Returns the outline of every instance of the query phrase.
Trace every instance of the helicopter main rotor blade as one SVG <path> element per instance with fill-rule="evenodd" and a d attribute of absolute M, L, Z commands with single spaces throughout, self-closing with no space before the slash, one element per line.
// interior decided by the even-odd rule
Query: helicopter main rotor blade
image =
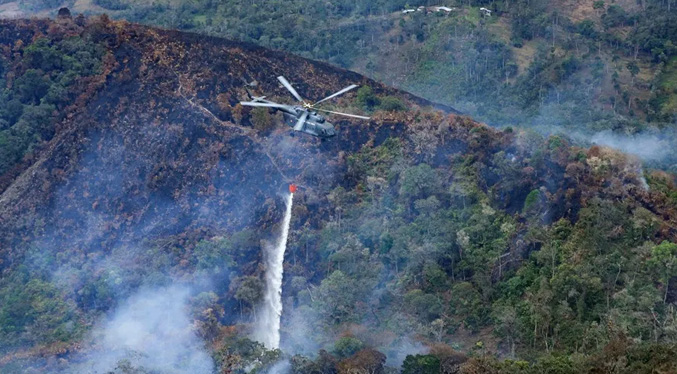
<path fill-rule="evenodd" d="M 350 117 L 367 120 L 371 119 L 368 117 L 356 115 L 344 113 L 332 111 L 324 109 L 314 109 L 317 110 L 322 111 L 334 114 Z"/>
<path fill-rule="evenodd" d="M 284 76 L 278 76 L 277 79 L 282 83 L 284 87 L 288 89 L 288 90 L 299 102 L 304 103 L 304 101 L 298 93 L 293 87 L 287 80 Z"/>
<path fill-rule="evenodd" d="M 280 104 L 269 102 L 240 102 L 240 104 L 244 106 L 261 107 L 266 107 L 284 109 L 289 109 L 291 106 Z"/>
<path fill-rule="evenodd" d="M 309 114 L 308 111 L 305 111 L 299 119 L 293 129 L 293 130 L 298 131 L 302 131 L 304 125 L 306 120 L 307 120 Z"/>
<path fill-rule="evenodd" d="M 325 101 L 329 100 L 345 93 L 353 89 L 359 87 L 356 85 L 351 85 L 347 87 L 323 99 L 319 101 L 312 105 L 317 105 Z"/>

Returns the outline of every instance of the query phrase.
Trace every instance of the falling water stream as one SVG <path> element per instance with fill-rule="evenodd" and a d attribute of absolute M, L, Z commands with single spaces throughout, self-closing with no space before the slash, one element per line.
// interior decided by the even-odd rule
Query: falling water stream
<path fill-rule="evenodd" d="M 289 194 L 285 199 L 286 209 L 282 225 L 282 231 L 279 240 L 272 246 L 268 246 L 264 253 L 264 257 L 266 265 L 265 286 L 263 305 L 259 315 L 257 326 L 254 333 L 254 338 L 263 344 L 267 349 L 275 349 L 279 348 L 280 340 L 280 319 L 282 312 L 281 290 L 283 273 L 283 264 L 291 218 L 293 194 Z"/>

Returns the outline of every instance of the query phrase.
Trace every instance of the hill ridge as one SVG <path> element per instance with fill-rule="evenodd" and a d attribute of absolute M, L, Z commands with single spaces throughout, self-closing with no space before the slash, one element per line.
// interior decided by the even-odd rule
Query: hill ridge
<path fill-rule="evenodd" d="M 438 110 L 429 102 L 330 65 L 238 43 L 99 18 L 0 22 L 0 59 L 2 63 L 2 135 L 25 141 L 24 170 L 0 196 L 0 301 L 0 336 L 1 370 L 60 372 L 86 360 L 75 352 L 96 354 L 96 337 L 102 316 L 117 314 L 126 303 L 178 283 L 192 286 L 182 308 L 190 311 L 188 328 L 202 340 L 219 370 L 242 372 L 251 365 L 266 371 L 283 353 L 266 351 L 245 337 L 255 320 L 263 272 L 262 247 L 276 234 L 289 181 L 304 186 L 295 196 L 283 284 L 282 352 L 288 355 L 321 353 L 315 358 L 289 357 L 293 374 L 316 371 L 332 373 L 373 363 L 379 371 L 397 355 L 403 349 L 413 357 L 390 365 L 476 368 L 485 365 L 517 373 L 510 361 L 498 361 L 493 356 L 530 359 L 524 365 L 535 374 L 562 356 L 572 372 L 620 359 L 607 357 L 610 347 L 627 359 L 628 373 L 641 361 L 639 352 L 669 350 L 674 344 L 673 321 L 677 292 L 669 265 L 677 235 L 677 190 L 674 174 L 645 169 L 638 159 L 604 147 L 576 148 L 563 136 L 542 137 L 530 131 L 491 128 L 468 117 Z M 369 88 L 344 96 L 337 105 L 373 116 L 370 122 L 331 118 L 340 135 L 326 142 L 309 136 L 292 136 L 276 114 L 237 105 L 246 95 L 242 82 L 257 80 L 260 92 L 283 100 L 289 96 L 274 77 L 284 74 L 305 97 L 321 97 L 353 82 Z M 674 365 L 674 357 L 657 356 L 654 368 Z M 128 363 L 139 370 L 154 370 L 131 359 Z M 379 102 L 397 103 L 386 110 Z"/>

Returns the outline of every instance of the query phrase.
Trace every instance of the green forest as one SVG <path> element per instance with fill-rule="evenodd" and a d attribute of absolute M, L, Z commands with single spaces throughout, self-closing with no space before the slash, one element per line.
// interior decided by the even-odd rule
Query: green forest
<path fill-rule="evenodd" d="M 97 329 L 102 319 L 112 323 L 139 289 L 159 289 L 173 283 L 192 284 L 185 301 L 189 330 L 194 330 L 217 373 L 275 373 L 281 361 L 292 374 L 677 373 L 677 180 L 673 174 L 675 155 L 649 161 L 577 138 L 609 129 L 623 134 L 671 134 L 675 120 L 677 69 L 677 12 L 670 0 L 640 2 L 630 10 L 599 0 L 590 5 L 595 19 L 576 20 L 544 1 L 450 3 L 456 11 L 402 14 L 402 8 L 437 5 L 424 2 L 209 1 L 136 3 L 124 0 L 93 0 L 92 4 L 110 11 L 111 17 L 64 16 L 56 20 L 0 21 L 0 373 L 61 373 L 86 360 L 79 355 L 107 350 Z M 335 104 L 372 116 L 368 123 L 335 119 L 340 136 L 326 141 L 289 134 L 272 111 L 243 109 L 244 80 L 261 79 L 257 89 L 276 100 L 289 95 L 268 74 L 283 71 L 308 99 L 356 82 L 363 86 Z M 280 189 L 298 182 L 284 264 L 281 349 L 268 350 L 248 333 L 259 319 L 265 284 L 264 250 L 281 227 Z M 326 64 L 231 41 L 140 26 L 117 18 L 240 40 L 357 70 L 384 84 Z M 132 351 L 105 373 L 163 373 L 135 363 L 149 355 Z M 432 104 L 385 86 L 393 84 L 491 123 L 432 109 Z"/>
<path fill-rule="evenodd" d="M 117 17 L 148 24 L 221 36 L 255 43 L 265 47 L 288 51 L 355 70 L 438 102 L 452 105 L 466 113 L 495 125 L 522 125 L 586 133 L 608 129 L 631 133 L 672 126 L 677 110 L 675 99 L 677 59 L 677 25 L 674 5 L 665 0 L 649 0 L 631 4 L 597 1 L 577 6 L 557 1 L 481 1 L 436 3 L 428 1 L 334 1 L 329 4 L 321 1 L 292 1 L 220 2 L 211 0 L 160 2 L 147 6 L 124 0 L 95 0 L 97 4 Z M 404 16 L 402 9 L 446 4 L 454 9 L 450 12 L 416 12 Z M 493 12 L 488 17 L 479 7 L 486 7 Z"/>
<path fill-rule="evenodd" d="M 77 35 L 54 43 L 47 39 L 38 39 L 24 49 L 20 69 L 21 75 L 13 77 L 11 86 L 4 80 L 0 80 L 0 86 L 4 87 L 0 93 L 0 175 L 6 174 L 26 156 L 33 152 L 33 148 L 53 138 L 55 124 L 65 116 L 67 105 L 72 103 L 82 87 L 75 85 L 79 79 L 99 73 L 103 52 L 103 48 L 90 40 L 84 39 Z M 0 60 L 0 69 L 4 78 L 15 67 L 4 67 Z"/>

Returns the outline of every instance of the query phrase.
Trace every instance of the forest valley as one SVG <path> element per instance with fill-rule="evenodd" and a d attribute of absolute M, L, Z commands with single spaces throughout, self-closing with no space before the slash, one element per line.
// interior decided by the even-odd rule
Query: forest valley
<path fill-rule="evenodd" d="M 100 373 L 143 373 L 176 372 L 207 373 L 290 372 L 296 374 L 337 373 L 668 373 L 677 371 L 677 181 L 674 174 L 649 167 L 637 158 L 602 146 L 579 147 L 567 136 L 543 136 L 532 130 L 510 127 L 498 130 L 430 102 L 337 67 L 245 43 L 94 17 L 63 15 L 55 20 L 0 20 L 0 369 L 4 373 L 90 373 L 94 360 Z M 305 98 L 320 98 L 352 83 L 363 87 L 340 98 L 336 107 L 373 117 L 369 123 L 331 117 L 339 135 L 330 141 L 289 134 L 280 117 L 264 109 L 244 108 L 237 103 L 246 97 L 244 82 L 258 81 L 258 89 L 281 103 L 289 96 L 274 78 L 285 75 Z M 268 350 L 248 337 L 259 315 L 265 269 L 260 250 L 279 234 L 287 185 L 297 183 L 284 266 L 280 350 Z"/>

